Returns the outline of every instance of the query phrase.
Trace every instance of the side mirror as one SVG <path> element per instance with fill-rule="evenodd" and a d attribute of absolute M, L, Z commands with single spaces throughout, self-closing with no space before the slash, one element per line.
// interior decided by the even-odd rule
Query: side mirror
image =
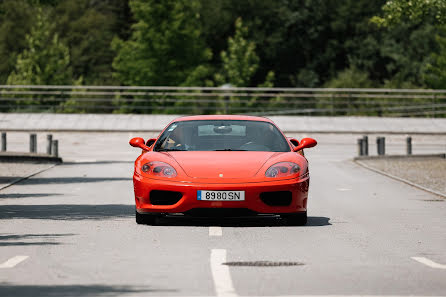
<path fill-rule="evenodd" d="M 294 146 L 298 146 L 299 145 L 299 141 L 297 139 L 293 138 L 289 138 L 289 140 Z"/>
<path fill-rule="evenodd" d="M 129 144 L 133 147 L 138 147 L 146 151 L 149 151 L 150 149 L 149 147 L 145 145 L 144 140 L 143 138 L 137 137 L 136 138 L 132 138 L 129 142 Z"/>
<path fill-rule="evenodd" d="M 153 139 L 148 139 L 146 143 L 146 146 L 150 147 L 155 143 L 157 139 L 155 138 L 151 138 Z"/>
<path fill-rule="evenodd" d="M 298 146 L 294 148 L 294 152 L 297 152 L 305 148 L 309 148 L 313 147 L 317 145 L 317 141 L 311 138 L 303 138 Z"/>

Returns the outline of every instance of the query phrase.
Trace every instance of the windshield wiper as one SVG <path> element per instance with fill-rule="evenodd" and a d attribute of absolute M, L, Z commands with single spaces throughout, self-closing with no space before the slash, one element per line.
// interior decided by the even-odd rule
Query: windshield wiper
<path fill-rule="evenodd" d="M 231 149 L 227 148 L 229 149 L 217 149 L 213 151 L 246 151 L 248 150 L 236 149 Z"/>

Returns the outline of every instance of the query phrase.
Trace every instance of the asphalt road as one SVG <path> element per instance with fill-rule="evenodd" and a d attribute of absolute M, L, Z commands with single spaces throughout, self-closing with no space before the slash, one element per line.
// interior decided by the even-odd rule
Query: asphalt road
<path fill-rule="evenodd" d="M 426 192 L 362 168 L 351 161 L 356 151 L 354 135 L 315 135 L 321 144 L 306 151 L 310 164 L 311 177 L 308 226 L 288 227 L 276 218 L 209 220 L 174 218 L 161 220 L 159 226 L 143 226 L 135 224 L 132 185 L 132 161 L 140 151 L 127 145 L 128 139 L 134 135 L 127 133 L 98 134 L 94 133 L 60 133 L 61 153 L 67 163 L 52 168 L 31 178 L 0 191 L 0 296 L 171 296 L 211 295 L 230 296 L 261 295 L 387 295 L 446 296 L 446 201 Z M 424 136 L 414 141 L 414 152 L 444 152 L 445 138 Z M 258 261 L 270 261 L 284 264 L 302 264 L 293 266 L 227 266 L 222 262 L 240 262 L 244 264 L 266 264 Z M 404 152 L 402 135 L 389 140 L 389 152 Z M 11 145 L 19 148 L 21 135 L 11 136 Z"/>

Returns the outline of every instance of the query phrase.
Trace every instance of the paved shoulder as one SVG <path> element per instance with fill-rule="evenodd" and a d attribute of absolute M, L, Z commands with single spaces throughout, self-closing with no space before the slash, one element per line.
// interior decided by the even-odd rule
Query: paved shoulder
<path fill-rule="evenodd" d="M 417 157 L 408 157 L 404 158 L 386 158 L 372 159 L 357 161 L 358 163 L 367 167 L 378 171 L 407 183 L 412 184 L 440 195 L 446 198 L 446 185 L 444 181 L 444 178 L 446 174 L 446 159 L 443 157 L 427 157 L 423 158 Z"/>
<path fill-rule="evenodd" d="M 39 173 L 55 166 L 55 163 L 28 163 L 6 162 L 0 162 L 0 190 L 5 188 L 28 177 Z M 9 196 L 6 194 L 0 194 L 0 198 L 6 198 Z"/>

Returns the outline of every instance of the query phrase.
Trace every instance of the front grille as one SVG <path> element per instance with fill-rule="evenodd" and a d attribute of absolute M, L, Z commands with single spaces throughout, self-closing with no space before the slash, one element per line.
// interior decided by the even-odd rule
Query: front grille
<path fill-rule="evenodd" d="M 152 190 L 150 193 L 150 203 L 153 205 L 172 205 L 178 202 L 182 197 L 182 193 L 178 192 L 170 191 Z"/>
<path fill-rule="evenodd" d="M 260 199 L 266 204 L 270 206 L 287 206 L 291 204 L 292 198 L 292 192 L 288 191 L 276 191 L 274 192 L 264 192 L 260 194 Z"/>

